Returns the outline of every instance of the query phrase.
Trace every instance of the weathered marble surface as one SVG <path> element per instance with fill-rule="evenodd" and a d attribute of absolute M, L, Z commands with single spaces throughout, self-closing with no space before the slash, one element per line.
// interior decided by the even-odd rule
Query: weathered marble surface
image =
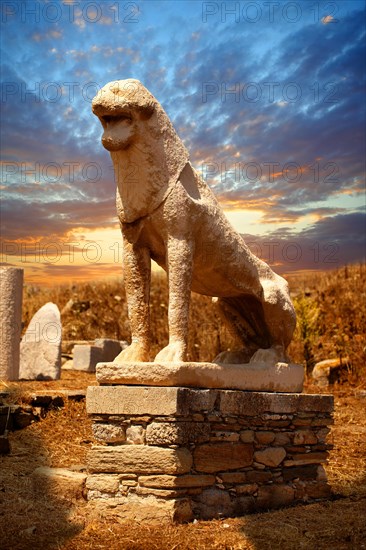
<path fill-rule="evenodd" d="M 32 318 L 20 344 L 20 365 L 19 378 L 29 380 L 56 380 L 60 378 L 61 368 L 61 348 L 62 330 L 60 314 L 59 310 L 56 304 L 49 302 L 40 308 Z"/>
<path fill-rule="evenodd" d="M 101 89 L 94 99 L 92 106 L 104 129 L 102 144 L 111 154 L 117 182 L 117 210 L 121 225 L 124 244 L 124 274 L 133 341 L 116 359 L 116 363 L 149 361 L 151 340 L 149 316 L 150 264 L 152 258 L 169 273 L 169 344 L 154 358 L 158 363 L 186 361 L 190 290 L 214 297 L 219 312 L 242 342 L 242 348 L 235 356 L 222 354 L 217 358 L 220 363 L 247 363 L 258 349 L 277 361 L 287 362 L 286 349 L 290 343 L 296 322 L 294 309 L 290 299 L 287 282 L 272 271 L 268 265 L 252 254 L 242 238 L 230 225 L 209 187 L 191 165 L 188 152 L 175 131 L 169 118 L 157 100 L 138 80 L 130 79 L 111 82 Z"/>
<path fill-rule="evenodd" d="M 20 348 L 22 311 L 23 275 L 23 269 L 4 266 L 0 267 L 0 368 L 0 380 L 18 380 L 19 374 Z"/>
<path fill-rule="evenodd" d="M 186 362 L 176 363 L 164 363 L 155 361 L 151 363 L 143 363 L 135 362 L 119 364 L 114 362 L 106 363 L 99 363 L 96 368 L 96 376 L 99 383 L 104 384 L 144 385 L 153 386 L 173 386 L 205 388 L 237 389 L 241 390 L 262 391 L 301 392 L 303 388 L 304 370 L 301 365 L 282 363 L 265 363 L 259 361 L 242 365 L 230 364 L 221 365 L 212 363 Z"/>

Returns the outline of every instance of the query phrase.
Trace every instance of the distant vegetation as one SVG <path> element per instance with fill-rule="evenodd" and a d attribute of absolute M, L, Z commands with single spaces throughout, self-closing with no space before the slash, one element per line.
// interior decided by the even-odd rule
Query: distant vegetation
<path fill-rule="evenodd" d="M 296 308 L 298 321 L 294 338 L 289 350 L 291 360 L 304 364 L 309 374 L 317 361 L 330 358 L 349 358 L 352 368 L 348 375 L 349 381 L 355 384 L 366 383 L 366 341 L 366 265 L 360 264 L 341 268 L 335 271 L 288 276 L 292 297 Z M 63 338 L 67 340 L 92 340 L 98 337 L 107 337 L 129 341 L 130 335 L 123 281 L 95 282 L 48 288 L 24 287 L 23 320 L 25 328 L 34 313 L 47 301 L 55 302 L 62 312 Z M 194 361 L 210 361 L 222 350 L 231 349 L 238 345 L 217 315 L 209 297 L 202 296 L 192 293 L 189 344 L 189 358 Z M 151 295 L 152 357 L 168 342 L 167 318 L 168 292 L 165 275 L 153 274 Z"/>

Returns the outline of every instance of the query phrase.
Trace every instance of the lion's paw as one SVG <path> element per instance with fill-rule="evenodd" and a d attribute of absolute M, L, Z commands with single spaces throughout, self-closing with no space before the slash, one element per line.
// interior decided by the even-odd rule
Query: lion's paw
<path fill-rule="evenodd" d="M 153 362 L 184 362 L 186 359 L 186 354 L 185 345 L 179 342 L 175 342 L 168 345 L 159 352 L 155 358 Z"/>
<path fill-rule="evenodd" d="M 133 343 L 126 348 L 115 358 L 113 362 L 117 364 L 120 364 L 128 362 L 149 362 L 149 353 L 143 345 L 137 343 Z"/>

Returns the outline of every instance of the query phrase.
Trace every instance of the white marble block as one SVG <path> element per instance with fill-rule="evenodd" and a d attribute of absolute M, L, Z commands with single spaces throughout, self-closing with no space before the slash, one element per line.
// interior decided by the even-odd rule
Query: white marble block
<path fill-rule="evenodd" d="M 49 302 L 40 308 L 31 320 L 21 342 L 20 351 L 20 367 L 19 378 L 29 380 L 55 380 L 60 378 L 61 368 L 61 347 L 62 329 L 59 309 L 56 304 Z"/>

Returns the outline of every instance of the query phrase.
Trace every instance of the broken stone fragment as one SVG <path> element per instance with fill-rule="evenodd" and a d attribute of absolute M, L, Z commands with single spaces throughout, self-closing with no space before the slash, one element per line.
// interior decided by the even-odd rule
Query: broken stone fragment
<path fill-rule="evenodd" d="M 283 460 L 286 456 L 286 452 L 284 448 L 280 447 L 269 447 L 265 449 L 257 451 L 254 455 L 255 459 L 258 463 L 263 464 L 270 467 L 277 467 Z"/>
<path fill-rule="evenodd" d="M 61 345 L 62 329 L 59 309 L 56 304 L 49 302 L 40 308 L 32 318 L 20 344 L 20 363 L 19 378 L 27 380 L 56 380 L 60 378 L 61 368 Z"/>
<path fill-rule="evenodd" d="M 62 468 L 52 468 L 43 466 L 34 470 L 32 474 L 33 488 L 35 492 L 43 494 L 51 494 L 58 498 L 63 498 L 68 500 L 73 499 L 84 498 L 85 488 L 86 473 L 77 472 Z"/>

